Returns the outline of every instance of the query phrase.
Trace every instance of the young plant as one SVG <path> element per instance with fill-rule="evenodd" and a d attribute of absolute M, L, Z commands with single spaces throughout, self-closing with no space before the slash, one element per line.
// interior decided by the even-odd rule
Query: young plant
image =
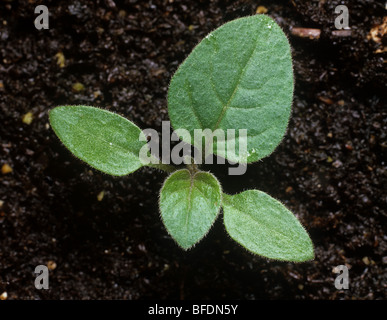
<path fill-rule="evenodd" d="M 285 133 L 291 111 L 293 92 L 293 76 L 291 52 L 287 38 L 279 26 L 270 18 L 263 14 L 238 19 L 227 23 L 212 32 L 201 41 L 178 69 L 171 80 L 168 95 L 168 112 L 174 129 L 186 129 L 191 135 L 180 135 L 183 141 L 197 147 L 202 147 L 204 142 L 193 139 L 195 129 L 221 130 L 228 133 L 230 129 L 236 130 L 236 134 L 214 142 L 208 151 L 231 161 L 248 164 L 259 160 L 271 154 L 281 141 Z M 187 169 L 180 169 L 165 163 L 151 163 L 147 166 L 155 167 L 170 173 L 161 190 L 159 201 L 162 221 L 172 238 L 185 250 L 191 248 L 205 236 L 213 224 L 222 208 L 226 230 L 232 238 L 253 253 L 272 259 L 300 262 L 314 259 L 313 245 L 306 231 L 294 215 L 278 201 L 261 191 L 249 190 L 236 195 L 223 194 L 220 183 L 212 173 L 201 171 L 195 163 L 187 163 Z M 126 175 L 144 166 L 138 154 L 148 146 L 144 133 L 132 122 L 112 112 L 87 106 L 61 106 L 51 110 L 49 115 L 51 126 L 64 145 L 76 156 L 94 168 L 111 175 L 118 176 Z M 229 152 L 229 143 L 237 145 L 245 142 L 247 150 L 244 156 Z M 244 142 L 239 133 L 242 128 L 248 131 Z M 221 153 L 219 146 L 228 146 Z"/>

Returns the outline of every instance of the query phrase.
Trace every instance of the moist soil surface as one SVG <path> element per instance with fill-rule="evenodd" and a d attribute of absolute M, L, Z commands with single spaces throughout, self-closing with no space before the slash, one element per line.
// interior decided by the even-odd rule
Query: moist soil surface
<path fill-rule="evenodd" d="M 386 11 L 383 1 L 348 1 L 350 32 L 334 33 L 335 7 L 343 1 L 179 1 L 175 0 L 129 1 L 4 1 L 0 2 L 0 198 L 0 295 L 6 291 L 9 299 L 327 299 L 386 299 L 387 238 L 385 234 L 387 205 L 387 183 L 386 39 L 381 28 Z M 315 261 L 298 264 L 268 260 L 249 253 L 226 234 L 221 214 L 207 236 L 194 248 L 186 252 L 180 249 L 168 234 L 161 221 L 158 208 L 158 192 L 167 174 L 146 168 L 121 178 L 112 177 L 92 169 L 73 156 L 60 142 L 48 124 L 48 111 L 55 106 L 78 104 L 99 106 L 123 115 L 142 128 L 161 130 L 161 121 L 168 120 L 166 95 L 169 81 L 177 67 L 204 36 L 227 21 L 254 13 L 262 5 L 288 35 L 294 60 L 295 92 L 291 119 L 285 138 L 273 154 L 249 167 L 244 176 L 228 176 L 226 165 L 207 167 L 218 176 L 226 193 L 234 194 L 252 188 L 263 190 L 281 201 L 295 213 L 308 231 L 315 246 Z M 50 272 L 50 290 L 37 290 L 34 285 L 35 266 L 48 265 Z M 334 285 L 335 275 L 333 268 L 342 264 L 349 268 L 349 290 L 337 290 Z M 34 28 L 35 8 L 40 3 L 49 8 L 49 30 Z M 298 37 L 294 27 L 319 29 L 321 35 L 315 39 Z"/>

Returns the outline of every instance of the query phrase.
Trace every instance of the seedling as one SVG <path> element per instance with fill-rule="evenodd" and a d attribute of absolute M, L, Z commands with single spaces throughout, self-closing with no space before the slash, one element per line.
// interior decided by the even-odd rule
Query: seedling
<path fill-rule="evenodd" d="M 284 136 L 290 115 L 293 93 L 293 76 L 291 52 L 287 38 L 279 26 L 266 15 L 255 15 L 228 22 L 205 37 L 180 66 L 172 78 L 168 93 L 168 112 L 174 129 L 185 129 L 191 135 L 180 135 L 183 141 L 199 148 L 203 143 L 192 138 L 196 129 L 222 130 L 227 133 L 230 128 L 236 130 L 235 136 L 226 135 L 224 139 L 219 139 L 209 147 L 210 152 L 234 162 L 250 163 L 255 162 L 272 153 Z M 158 168 L 170 173 L 161 190 L 159 201 L 162 221 L 172 238 L 185 250 L 191 248 L 205 236 L 213 224 L 222 208 L 225 227 L 230 236 L 248 250 L 258 255 L 272 259 L 300 262 L 314 259 L 313 245 L 306 231 L 294 215 L 278 201 L 261 191 L 249 190 L 236 195 L 223 194 L 220 183 L 212 173 L 202 171 L 191 159 L 185 170 L 166 163 L 150 163 L 146 165 Z M 87 106 L 61 106 L 51 110 L 49 115 L 51 126 L 66 147 L 76 156 L 94 168 L 111 175 L 120 176 L 129 174 L 145 165 L 139 155 L 148 145 L 144 133 L 132 122 L 112 112 Z M 229 145 L 245 143 L 247 147 L 244 156 L 230 151 Z M 247 130 L 247 138 L 241 140 L 238 132 L 242 129 Z M 225 152 L 218 153 L 218 146 L 226 146 Z"/>

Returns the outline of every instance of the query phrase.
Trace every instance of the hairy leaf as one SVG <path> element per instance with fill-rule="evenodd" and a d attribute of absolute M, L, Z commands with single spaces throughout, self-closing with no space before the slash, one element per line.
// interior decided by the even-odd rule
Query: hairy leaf
<path fill-rule="evenodd" d="M 63 143 L 74 155 L 87 163 L 94 168 L 111 175 L 120 176 L 128 174 L 140 168 L 142 165 L 139 159 L 139 153 L 142 146 L 146 143 L 146 139 L 139 141 L 141 130 L 134 124 L 128 120 L 114 113 L 97 108 L 85 106 L 62 106 L 52 109 L 49 114 L 49 117 L 52 128 Z"/>
<path fill-rule="evenodd" d="M 213 152 L 232 161 L 248 163 L 256 161 L 270 154 L 282 140 L 290 116 L 293 93 L 293 74 L 290 47 L 287 39 L 281 28 L 269 17 L 262 14 L 238 19 L 225 24 L 212 32 L 201 41 L 178 69 L 171 80 L 168 95 L 168 111 L 173 127 L 187 129 L 191 134 L 191 141 L 185 141 L 200 147 L 201 142 L 194 141 L 193 129 L 227 130 L 236 129 L 235 138 L 229 135 L 224 139 L 220 138 L 213 144 Z M 247 152 L 239 151 L 239 133 L 238 129 L 247 129 Z M 222 151 L 228 141 L 233 143 L 235 139 L 235 154 L 231 147 L 226 153 Z M 216 149 L 220 146 L 220 152 Z"/>
<path fill-rule="evenodd" d="M 306 231 L 294 215 L 278 201 L 263 192 L 256 190 L 249 190 L 236 195 L 223 195 L 224 222 L 227 231 L 233 239 L 249 250 L 256 254 L 273 259 L 289 261 L 301 262 L 313 259 L 314 255 L 313 245 Z"/>
<path fill-rule="evenodd" d="M 184 169 L 175 172 L 169 176 L 165 182 L 160 194 L 160 207 L 162 219 L 166 228 L 170 234 L 183 249 L 188 249 L 202 239 L 207 233 L 214 222 L 219 212 L 221 204 L 221 188 L 219 183 L 213 175 L 207 172 L 198 172 L 192 175 L 188 170 Z"/>

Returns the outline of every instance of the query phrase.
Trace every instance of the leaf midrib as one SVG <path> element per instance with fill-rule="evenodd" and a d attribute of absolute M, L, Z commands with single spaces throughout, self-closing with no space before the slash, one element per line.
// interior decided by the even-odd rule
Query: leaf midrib
<path fill-rule="evenodd" d="M 223 119 L 227 110 L 229 107 L 238 89 L 240 83 L 250 61 L 258 45 L 258 35 L 255 40 L 255 43 L 253 49 L 249 55 L 249 56 L 242 70 L 241 71 L 240 75 L 233 90 L 233 92 L 227 102 L 223 107 L 218 119 L 213 129 L 212 130 L 213 132 L 219 127 L 220 123 Z M 209 62 L 212 63 L 212 62 L 213 61 Z"/>
<path fill-rule="evenodd" d="M 188 207 L 187 211 L 188 211 L 186 219 L 185 224 L 186 235 L 188 235 L 188 222 L 191 215 L 192 209 L 191 197 L 192 195 L 193 190 L 195 187 L 195 176 L 199 174 L 200 173 L 196 173 L 193 175 L 190 173 L 189 172 L 190 178 L 190 188 L 188 196 Z M 209 202 L 209 200 L 201 191 L 198 187 L 195 188 L 205 197 L 202 197 L 206 200 L 207 204 L 211 204 Z M 209 208 L 211 207 L 210 205 Z"/>

